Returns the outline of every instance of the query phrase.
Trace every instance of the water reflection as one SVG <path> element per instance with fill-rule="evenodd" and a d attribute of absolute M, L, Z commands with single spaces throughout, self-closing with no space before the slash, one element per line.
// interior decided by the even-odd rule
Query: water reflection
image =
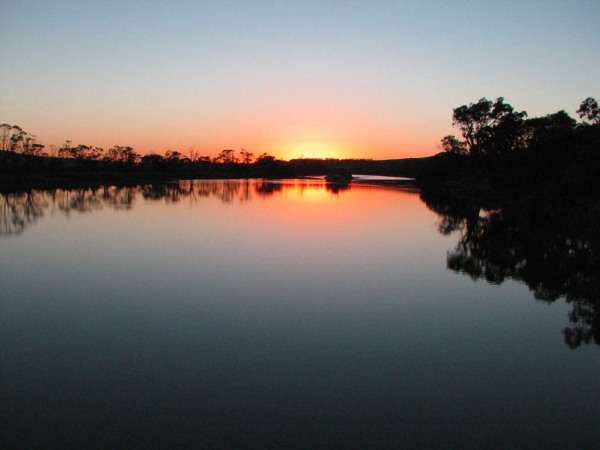
<path fill-rule="evenodd" d="M 44 209 L 49 205 L 45 194 L 41 192 L 33 191 L 32 192 L 20 193 L 0 194 L 0 236 L 15 235 L 22 233 L 25 228 L 44 215 Z"/>
<path fill-rule="evenodd" d="M 177 182 L 130 186 L 104 186 L 96 188 L 33 190 L 22 192 L 0 193 L 0 208 L 1 214 L 0 237 L 21 234 L 24 229 L 33 224 L 49 210 L 52 214 L 57 211 L 69 216 L 74 212 L 87 213 L 107 207 L 117 210 L 130 210 L 139 196 L 148 201 L 163 201 L 167 203 L 175 203 L 185 200 L 196 202 L 202 199 L 215 198 L 224 203 L 245 203 L 257 198 L 268 198 L 277 193 L 282 193 L 284 189 L 293 189 L 301 196 L 308 191 L 325 191 L 337 196 L 342 192 L 350 191 L 351 187 L 350 183 L 327 183 L 323 180 L 312 179 L 276 180 L 185 180 Z M 361 185 L 360 189 L 369 189 L 368 185 Z"/>
<path fill-rule="evenodd" d="M 0 193 L 0 237 L 20 234 L 29 226 L 33 224 L 42 217 L 49 208 L 52 214 L 57 211 L 69 216 L 74 212 L 85 213 L 101 209 L 106 206 L 119 210 L 131 208 L 136 196 L 140 191 L 140 187 L 121 187 L 109 186 L 93 189 L 77 189 L 40 191 L 34 190 L 23 192 Z"/>
<path fill-rule="evenodd" d="M 496 208 L 469 201 L 456 201 L 444 196 L 424 193 L 420 195 L 429 208 L 439 215 L 438 232 L 444 235 L 458 234 L 459 238 L 454 250 L 447 254 L 447 269 L 467 275 L 474 280 L 484 280 L 491 284 L 500 284 L 509 278 L 524 283 L 533 291 L 534 298 L 549 303 L 563 298 L 573 307 L 569 314 L 570 325 L 562 330 L 565 342 L 573 349 L 584 343 L 600 343 L 600 228 L 597 211 L 557 211 L 539 204 L 513 205 L 509 208 Z M 185 200 L 193 204 L 213 198 L 225 204 L 243 204 L 258 199 L 267 199 L 290 191 L 300 197 L 326 193 L 332 196 L 342 195 L 352 189 L 352 184 L 332 184 L 317 180 L 195 180 L 138 186 L 105 186 L 97 188 L 0 193 L 0 237 L 19 235 L 47 213 L 61 213 L 68 216 L 74 213 L 88 213 L 105 208 L 117 210 L 131 210 L 138 199 L 154 202 L 177 203 Z M 361 185 L 359 189 L 369 189 L 369 186 Z"/>
<path fill-rule="evenodd" d="M 485 237 L 508 212 L 428 198 L 440 215 L 443 232 L 468 234 L 459 247 L 436 231 L 437 215 L 425 207 L 417 193 L 365 184 L 337 190 L 318 180 L 239 181 L 200 181 L 169 184 L 3 194 L 6 222 L 31 226 L 19 237 L 0 240 L 0 362 L 1 409 L 5 424 L 4 441 L 12 448 L 282 448 L 485 448 L 492 441 L 498 448 L 592 448 L 600 389 L 596 380 L 600 365 L 596 345 L 570 352 L 560 339 L 569 306 L 557 301 L 550 309 L 534 303 L 526 287 L 514 282 L 492 287 L 449 272 L 445 266 L 446 250 L 479 255 L 486 247 Z M 511 271 L 490 271 L 485 263 L 476 276 L 498 281 L 511 277 Z"/>
<path fill-rule="evenodd" d="M 562 298 L 573 306 L 569 314 L 570 326 L 563 328 L 564 342 L 573 349 L 584 343 L 594 342 L 600 345 L 600 223 L 597 219 L 598 211 L 574 207 L 568 211 L 557 208 L 550 203 L 541 204 L 537 203 L 515 204 L 503 208 L 483 207 L 475 202 L 455 201 L 447 197 L 422 193 L 422 198 L 430 208 L 440 216 L 438 231 L 445 235 L 458 233 L 459 239 L 454 250 L 447 254 L 447 269 L 467 275 L 474 280 L 483 279 L 492 284 L 500 284 L 507 279 L 513 279 L 525 283 L 533 293 L 536 299 L 550 303 Z"/>

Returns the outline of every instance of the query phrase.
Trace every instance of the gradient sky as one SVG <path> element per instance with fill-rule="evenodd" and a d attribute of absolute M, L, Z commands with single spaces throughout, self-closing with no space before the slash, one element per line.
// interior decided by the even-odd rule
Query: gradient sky
<path fill-rule="evenodd" d="M 120 1 L 0 1 L 0 122 L 19 125 L 47 146 L 65 141 L 108 148 L 114 145 L 132 145 L 140 154 L 177 150 L 185 154 L 191 146 L 203 155 L 216 156 L 220 150 L 245 148 L 256 155 L 266 152 L 286 160 L 300 156 L 379 159 L 428 156 L 437 153 L 440 139 L 447 134 L 459 134 L 451 126 L 452 108 L 484 98 L 502 97 L 516 108 L 536 117 L 564 109 L 572 115 L 588 95 L 600 99 L 600 1 L 364 1 L 231 1 L 198 2 Z"/>

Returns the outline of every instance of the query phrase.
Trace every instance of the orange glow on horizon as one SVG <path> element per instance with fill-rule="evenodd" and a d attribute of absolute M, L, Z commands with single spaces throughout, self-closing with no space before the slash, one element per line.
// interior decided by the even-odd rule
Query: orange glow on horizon
<path fill-rule="evenodd" d="M 333 146 L 325 144 L 315 143 L 303 143 L 299 144 L 295 144 L 285 147 L 281 150 L 282 158 L 287 160 L 301 158 L 311 159 L 312 158 L 317 159 L 336 158 L 340 158 L 340 153 Z"/>
<path fill-rule="evenodd" d="M 257 156 L 267 153 L 279 159 L 288 161 L 296 158 L 371 159 L 377 160 L 432 156 L 440 151 L 436 146 L 443 135 L 452 133 L 452 128 L 441 130 L 433 124 L 409 125 L 406 121 L 402 124 L 385 122 L 378 124 L 352 117 L 341 125 L 324 120 L 324 124 L 307 123 L 289 124 L 294 121 L 302 122 L 299 117 L 286 118 L 284 113 L 277 117 L 274 113 L 250 118 L 247 122 L 234 123 L 227 127 L 216 123 L 206 129 L 190 122 L 177 133 L 167 133 L 132 127 L 129 121 L 110 128 L 108 133 L 106 129 L 85 124 L 73 123 L 67 128 L 58 124 L 21 124 L 25 130 L 36 135 L 39 142 L 45 145 L 47 152 L 52 144 L 58 149 L 68 138 L 74 146 L 81 144 L 108 149 L 115 145 L 130 146 L 141 156 L 152 153 L 164 155 L 167 150 L 177 151 L 187 156 L 191 147 L 201 155 L 215 158 L 223 149 L 233 149 L 238 153 L 243 148 Z M 166 123 L 165 128 L 177 129 L 177 124 Z"/>

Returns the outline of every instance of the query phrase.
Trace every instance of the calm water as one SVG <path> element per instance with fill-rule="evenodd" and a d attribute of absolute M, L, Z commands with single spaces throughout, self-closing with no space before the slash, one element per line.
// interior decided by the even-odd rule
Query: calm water
<path fill-rule="evenodd" d="M 418 193 L 385 185 L 355 184 L 334 188 L 319 181 L 257 181 L 200 181 L 154 187 L 3 194 L 0 245 L 0 405 L 2 440 L 11 448 L 596 448 L 600 438 L 600 348 L 592 342 L 571 349 L 563 336 L 573 306 L 562 299 L 551 302 L 536 300 L 527 284 L 509 278 L 496 285 L 447 268 L 464 230 L 439 233 L 449 220 L 424 204 Z"/>

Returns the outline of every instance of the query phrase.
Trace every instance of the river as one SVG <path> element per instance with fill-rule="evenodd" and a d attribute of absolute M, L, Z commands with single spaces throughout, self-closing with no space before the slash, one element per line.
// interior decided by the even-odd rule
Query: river
<path fill-rule="evenodd" d="M 470 230 L 422 200 L 418 190 L 367 179 L 345 185 L 330 185 L 321 180 L 200 180 L 150 186 L 6 193 L 1 195 L 0 260 L 0 403 L 3 441 L 11 448 L 475 448 L 593 448 L 600 437 L 600 347 L 593 343 L 571 346 L 565 339 L 574 303 L 559 299 L 536 299 L 530 279 L 513 274 L 495 280 L 456 262 L 456 252 Z"/>

